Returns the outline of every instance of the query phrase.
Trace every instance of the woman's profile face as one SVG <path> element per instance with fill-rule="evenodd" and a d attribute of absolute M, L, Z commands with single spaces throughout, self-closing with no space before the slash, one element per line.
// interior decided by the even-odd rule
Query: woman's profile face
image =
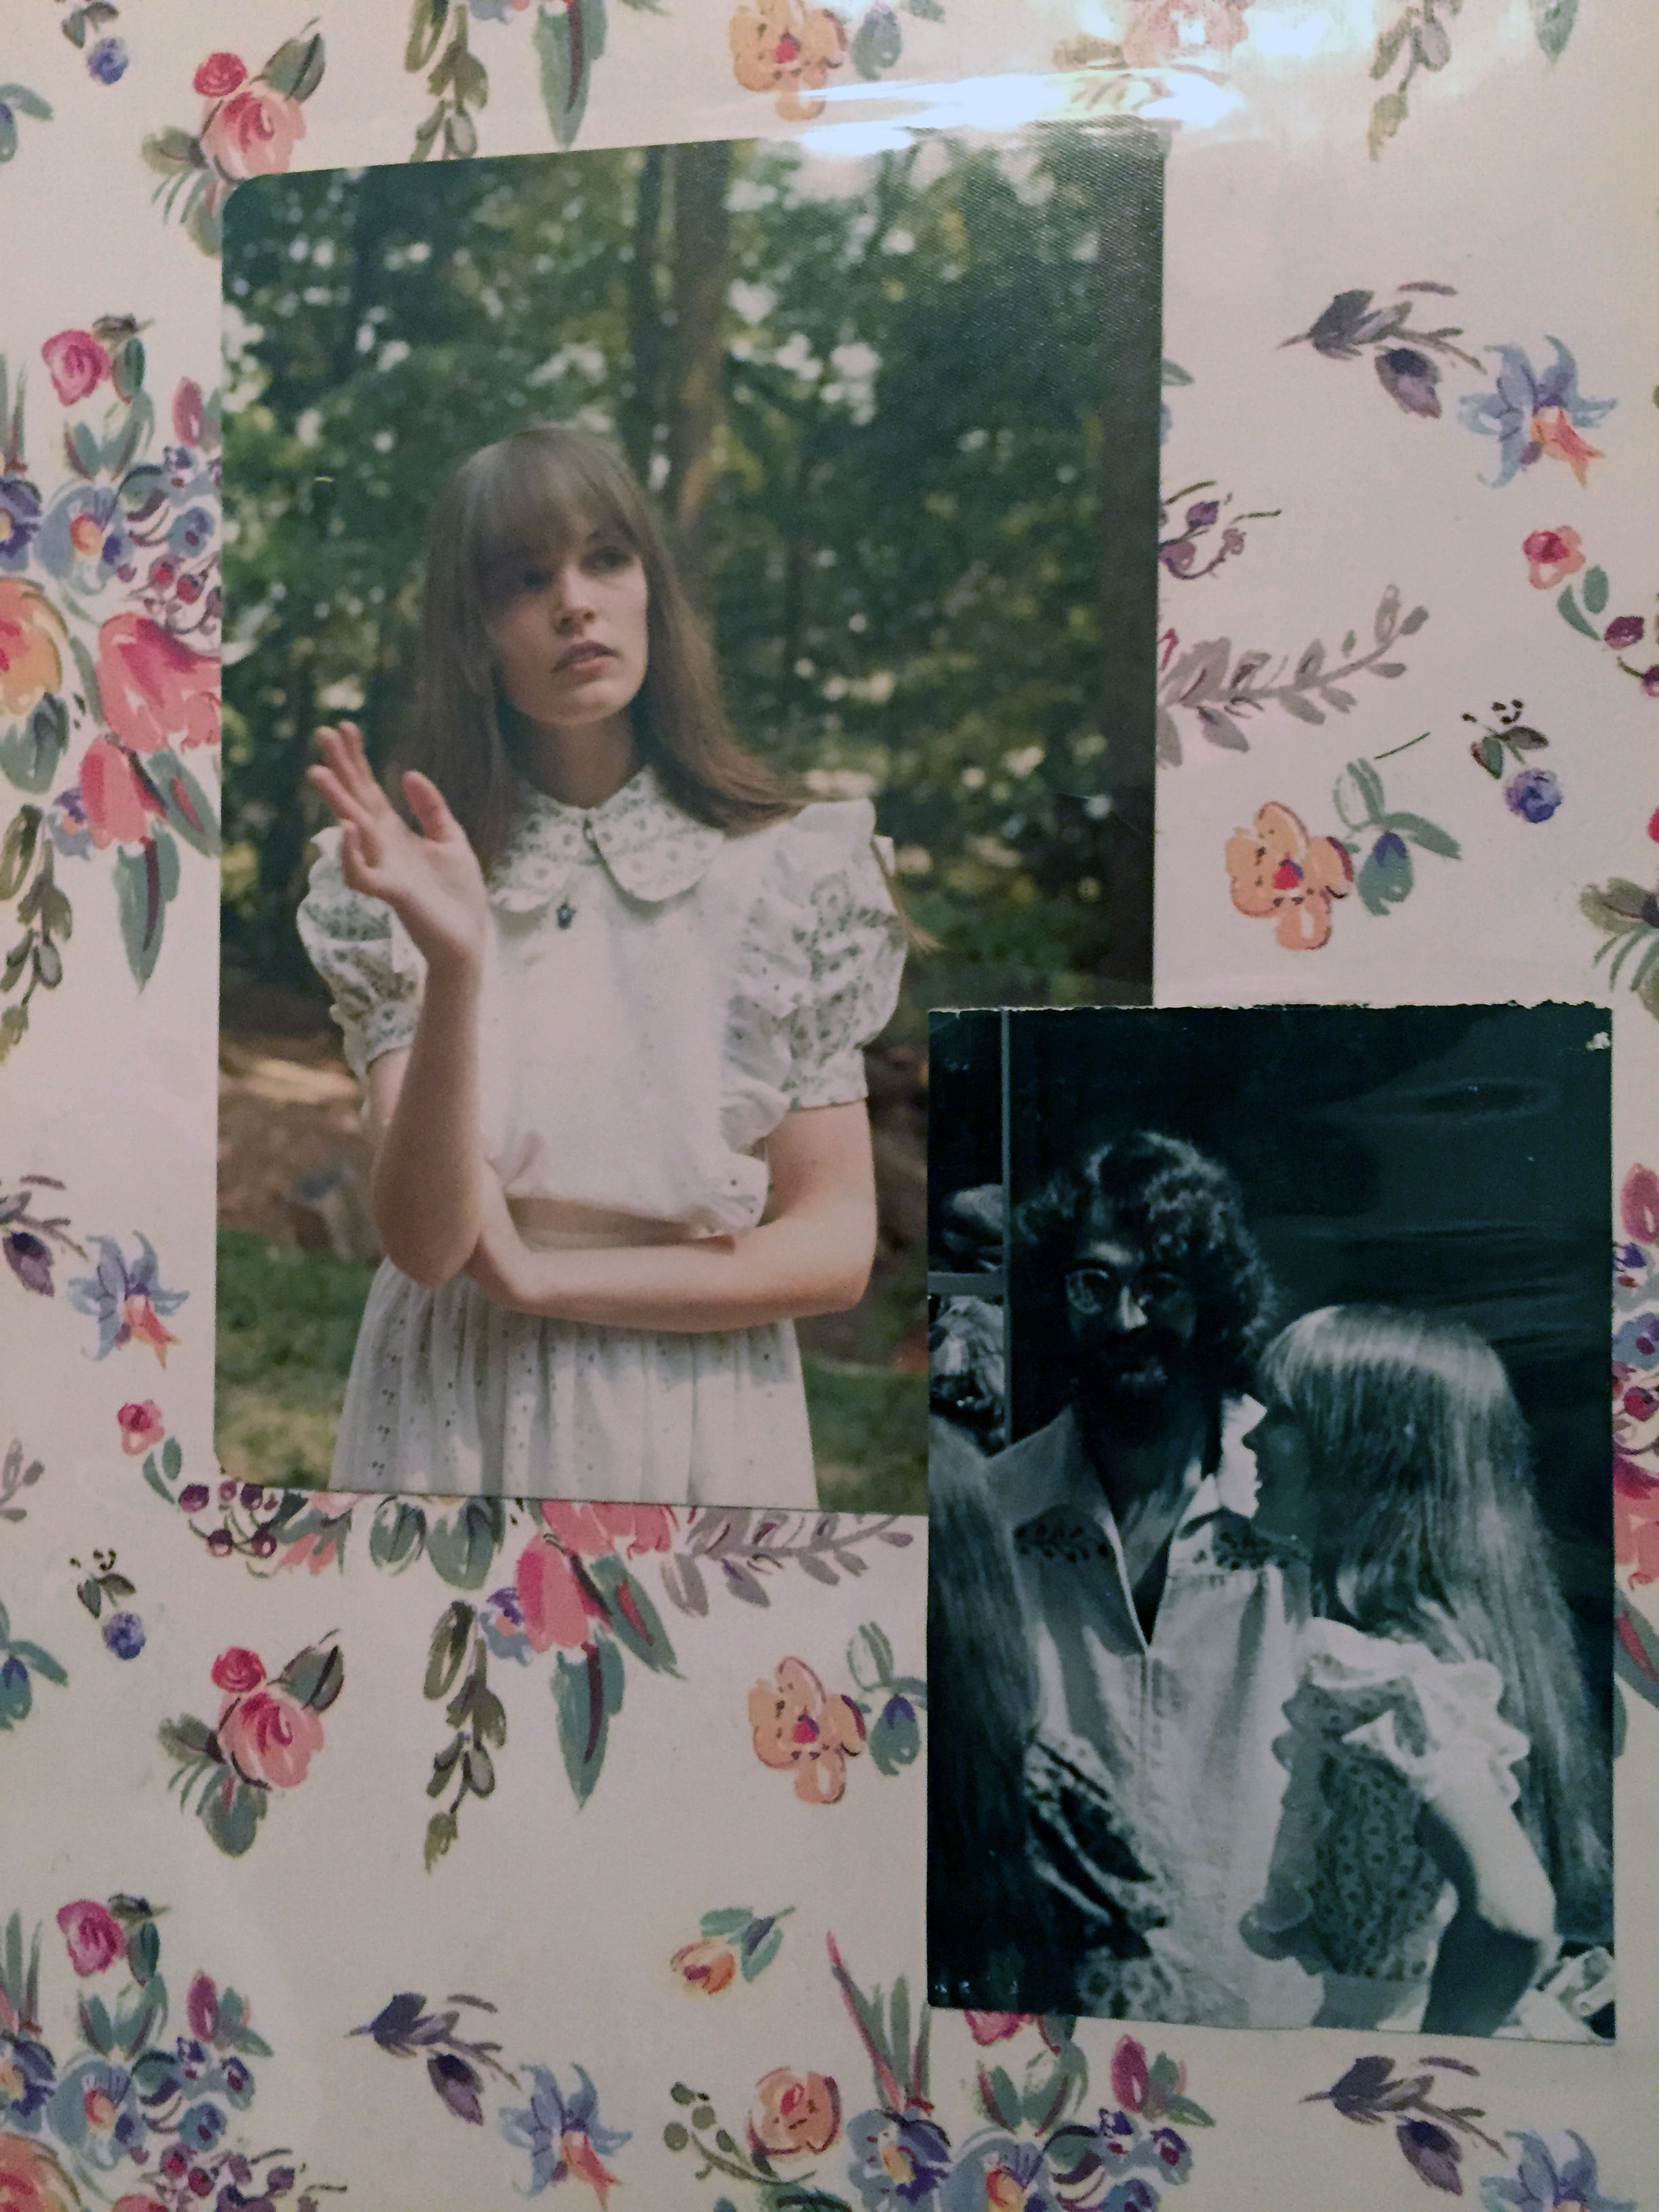
<path fill-rule="evenodd" d="M 1257 1424 L 1242 1439 L 1255 1457 L 1258 1481 L 1255 1525 L 1266 1534 L 1290 1537 L 1312 1547 L 1318 1535 L 1319 1504 L 1314 1478 L 1313 1454 L 1305 1430 L 1284 1401 L 1270 1397 Z"/>
<path fill-rule="evenodd" d="M 501 684 L 512 707 L 532 722 L 556 730 L 578 730 L 609 721 L 626 712 L 645 681 L 648 654 L 648 590 L 644 567 L 635 549 L 612 529 L 579 519 L 566 544 L 524 562 L 516 574 L 504 580 L 505 601 L 487 626 Z"/>

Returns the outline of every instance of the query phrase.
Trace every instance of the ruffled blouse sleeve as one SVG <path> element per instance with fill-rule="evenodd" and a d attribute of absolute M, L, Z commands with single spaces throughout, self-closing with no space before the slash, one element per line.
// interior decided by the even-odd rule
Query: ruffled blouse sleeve
<path fill-rule="evenodd" d="M 1422 1644 L 1370 1637 L 1334 1621 L 1314 1623 L 1302 1687 L 1285 1711 L 1295 1728 L 1311 1726 L 1325 1741 L 1338 1740 L 1351 1750 L 1374 1755 L 1403 1778 L 1425 1803 L 1483 1767 L 1507 1805 L 1516 1803 L 1521 1790 L 1515 1769 L 1528 1754 L 1529 1740 L 1499 1712 L 1504 1684 L 1498 1668 L 1481 1659 L 1443 1660 Z"/>
<path fill-rule="evenodd" d="M 746 920 L 730 1031 L 734 1059 L 744 1071 L 781 1095 L 786 1108 L 807 1108 L 858 1100 L 867 1093 L 861 1052 L 890 1020 L 897 999 L 905 952 L 902 928 L 878 850 L 872 806 L 862 800 L 810 805 L 781 829 L 764 884 Z"/>
<path fill-rule="evenodd" d="M 344 881 L 339 855 L 340 831 L 333 827 L 318 834 L 318 854 L 296 918 L 300 936 L 311 961 L 331 992 L 331 1013 L 343 1031 L 347 1063 L 360 1080 L 375 1057 L 410 1042 L 416 1029 L 422 985 L 422 960 L 402 926 L 384 902 L 354 891 Z"/>

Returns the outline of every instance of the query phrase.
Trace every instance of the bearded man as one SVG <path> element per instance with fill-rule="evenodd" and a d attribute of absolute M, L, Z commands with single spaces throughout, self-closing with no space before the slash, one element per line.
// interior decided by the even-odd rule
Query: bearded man
<path fill-rule="evenodd" d="M 1270 1281 L 1230 1174 L 1183 1140 L 1142 1131 L 1103 1146 L 1055 1178 L 1018 1216 L 1018 1310 L 1029 1332 L 1046 1317 L 1067 1352 L 1071 1400 L 1059 1418 L 988 1462 L 985 1480 L 1013 1554 L 1021 1613 L 1039 1687 L 1024 1781 L 1034 1867 L 1068 1934 L 1080 2010 L 1224 2025 L 1304 2025 L 1317 2008 L 1318 1986 L 1291 1960 L 1264 1960 L 1243 1942 L 1239 1922 L 1263 1893 L 1286 1777 L 1272 1749 L 1295 1685 L 1295 1631 L 1306 1611 L 1306 1566 L 1253 1530 L 1237 1441 L 1257 1410 L 1248 1403 L 1254 1361 L 1269 1331 Z M 1142 1942 L 1125 1937 L 1126 1895 L 1133 1894 L 1136 1926 L 1160 1921 Z M 1124 1869 L 1139 1868 L 1152 1885 L 1125 1893 Z"/>

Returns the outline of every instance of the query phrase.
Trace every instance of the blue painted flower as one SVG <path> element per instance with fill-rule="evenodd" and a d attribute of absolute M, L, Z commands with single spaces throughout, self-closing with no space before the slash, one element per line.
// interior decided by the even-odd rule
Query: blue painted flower
<path fill-rule="evenodd" d="M 40 2128 L 41 2112 L 55 2086 L 55 2067 L 52 2054 L 45 2045 L 31 2039 L 8 2032 L 0 2033 L 0 2118 L 7 2126 L 33 2133 Z"/>
<path fill-rule="evenodd" d="M 191 2106 L 182 2114 L 177 2124 L 179 2140 L 188 2148 L 199 2155 L 211 2151 L 226 2129 L 226 2116 L 217 2105 L 204 2100 Z"/>
<path fill-rule="evenodd" d="M 508 2142 L 531 2152 L 531 2196 L 573 2176 L 587 2183 L 603 2204 L 617 2179 L 602 2163 L 603 2157 L 612 2154 L 630 2140 L 629 2132 L 606 2128 L 598 2120 L 596 2088 L 580 2066 L 573 2068 L 580 2086 L 567 2100 L 550 2070 L 536 2065 L 527 2069 L 533 2086 L 529 2106 L 501 2110 L 499 2131 Z"/>
<path fill-rule="evenodd" d="M 92 834 L 78 783 L 58 795 L 47 811 L 46 828 L 58 851 L 66 858 L 82 859 L 88 857 L 93 850 Z"/>
<path fill-rule="evenodd" d="M 126 2069 L 100 2057 L 87 2057 L 70 2069 L 54 2090 L 46 2110 L 47 2123 L 61 2142 L 87 2164 L 106 2172 L 144 2148 L 148 2130 L 134 2080 Z"/>
<path fill-rule="evenodd" d="M 525 1627 L 522 1603 L 516 1588 L 508 1585 L 494 1592 L 479 1609 L 477 1621 L 493 1656 L 527 1665 L 532 1655 Z"/>
<path fill-rule="evenodd" d="M 848 2176 L 861 2194 L 864 2212 L 897 2212 L 900 2207 L 936 2204 L 938 2187 L 948 2176 L 951 2153 L 948 2138 L 935 2123 L 919 2115 L 872 2108 L 855 2117 L 849 2122 L 847 2133 L 851 2158 Z"/>
<path fill-rule="evenodd" d="M 1563 794 L 1557 778 L 1549 771 L 1537 768 L 1525 768 L 1516 774 L 1504 788 L 1505 801 L 1511 811 L 1529 823 L 1540 823 L 1551 817 L 1562 804 Z"/>
<path fill-rule="evenodd" d="M 1500 486 L 1547 453 L 1567 462 L 1583 484 L 1589 460 L 1601 455 L 1576 434 L 1599 422 L 1617 403 L 1613 399 L 1588 399 L 1579 392 L 1575 358 L 1558 338 L 1549 337 L 1556 359 L 1540 372 L 1534 372 L 1526 351 L 1513 344 L 1488 349 L 1498 355 L 1501 364 L 1492 392 L 1463 397 L 1459 405 L 1465 427 L 1499 441 L 1499 468 L 1491 483 Z"/>
<path fill-rule="evenodd" d="M 159 1260 L 147 1237 L 138 1234 L 139 1257 L 130 1267 L 117 1241 L 106 1236 L 95 1238 L 100 1255 L 95 1275 L 72 1280 L 68 1286 L 70 1302 L 79 1310 L 97 1319 L 100 1343 L 94 1357 L 100 1359 L 134 1340 L 149 1344 L 164 1364 L 167 1347 L 179 1340 L 163 1327 L 161 1317 L 176 1311 L 190 1293 L 167 1291 L 159 1285 Z"/>
<path fill-rule="evenodd" d="M 1543 2139 L 1528 2131 L 1513 2136 L 1522 2147 L 1513 2177 L 1489 2177 L 1481 2181 L 1482 2203 L 1487 2212 L 1508 2212 L 1508 2208 L 1517 2208 L 1519 2212 L 1559 2212 L 1559 2208 L 1571 2208 L 1571 2212 L 1638 2212 L 1633 2202 L 1609 2198 L 1601 2191 L 1595 2157 L 1576 2131 L 1567 2130 L 1575 2153 L 1560 2165 Z"/>
<path fill-rule="evenodd" d="M 1118 2183 L 1110 2190 L 1102 2203 L 1101 2212 L 1158 2212 L 1159 2200 L 1157 2191 L 1145 2180 L 1138 2177 Z"/>
<path fill-rule="evenodd" d="M 107 37 L 97 41 L 88 52 L 86 64 L 89 75 L 96 81 L 107 85 L 115 83 L 125 74 L 129 62 L 128 52 L 124 41 L 117 37 Z"/>
<path fill-rule="evenodd" d="M 167 540 L 169 550 L 179 557 L 190 558 L 198 555 L 211 544 L 216 531 L 216 520 L 211 512 L 201 505 L 191 505 L 185 509 L 172 524 Z"/>
<path fill-rule="evenodd" d="M 943 2212 L 1063 2212 L 1053 2175 L 1040 2144 L 1018 2140 L 1002 2129 L 990 2129 L 973 2137 L 964 2146 L 952 2171 L 945 2180 L 938 2203 Z"/>
<path fill-rule="evenodd" d="M 19 474 L 0 474 L 0 572 L 15 573 L 27 567 L 30 548 L 39 527 L 42 511 L 40 494 L 33 484 Z"/>
<path fill-rule="evenodd" d="M 32 1708 L 33 1691 L 31 1678 L 27 1665 L 15 1653 L 11 1653 L 0 1664 L 0 1733 L 27 1718 Z"/>
<path fill-rule="evenodd" d="M 101 1632 L 105 1646 L 118 1658 L 127 1661 L 135 1658 L 143 1650 L 146 1638 L 143 1622 L 137 1614 L 128 1610 L 114 1613 L 105 1624 Z"/>
<path fill-rule="evenodd" d="M 39 560 L 50 574 L 71 584 L 77 591 L 90 593 L 100 591 L 134 561 L 134 550 L 117 493 L 105 486 L 74 483 L 58 495 L 42 520 L 36 543 Z"/>
<path fill-rule="evenodd" d="M 1614 1334 L 1612 1348 L 1613 1361 L 1632 1369 L 1646 1369 L 1659 1364 L 1659 1313 L 1645 1308 L 1621 1323 Z"/>

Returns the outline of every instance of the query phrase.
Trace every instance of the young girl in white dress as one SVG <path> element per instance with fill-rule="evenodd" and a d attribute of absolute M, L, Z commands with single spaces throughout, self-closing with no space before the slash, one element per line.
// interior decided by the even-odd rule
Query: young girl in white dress
<path fill-rule="evenodd" d="M 721 709 L 713 659 L 645 495 L 604 443 L 565 428 L 533 427 L 471 455 L 443 487 L 430 517 L 416 711 L 400 787 L 411 825 L 376 783 L 354 725 L 324 730 L 313 781 L 334 811 L 298 921 L 309 955 L 329 985 L 376 1143 L 372 1206 L 387 1257 L 373 1283 L 355 1354 L 330 1480 L 335 1488 L 794 1506 L 817 1500 L 794 1318 L 856 1304 L 875 1252 L 873 1177 L 861 1051 L 894 1009 L 905 946 L 866 800 L 806 804 L 735 741 Z"/>
<path fill-rule="evenodd" d="M 1286 1735 L 1275 1747 L 1289 1774 L 1267 1895 L 1245 1922 L 1247 1936 L 1268 1956 L 1293 1957 L 1324 1983 L 1318 2025 L 1492 2034 L 1553 1963 L 1560 1938 L 1599 1942 L 1608 1935 L 1608 1762 L 1597 1755 L 1571 1632 L 1531 1483 L 1527 1431 L 1500 1360 L 1481 1337 L 1461 1325 L 1397 1310 L 1352 1306 L 1305 1314 L 1269 1346 L 1261 1367 L 1265 1415 L 1248 1437 L 1261 1476 L 1256 1528 L 1297 1540 L 1309 1553 L 1315 1599 Z"/>

